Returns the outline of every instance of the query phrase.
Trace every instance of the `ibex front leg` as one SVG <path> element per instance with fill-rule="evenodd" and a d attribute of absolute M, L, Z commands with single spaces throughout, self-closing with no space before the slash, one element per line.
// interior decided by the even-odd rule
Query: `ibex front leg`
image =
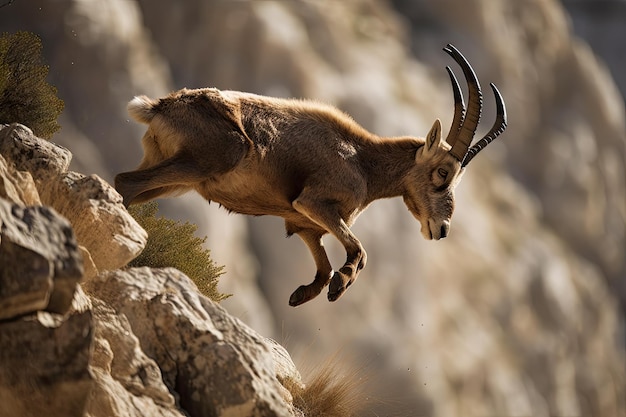
<path fill-rule="evenodd" d="M 328 297 L 329 301 L 336 301 L 357 278 L 359 272 L 366 264 L 367 255 L 360 242 L 350 230 L 345 222 L 340 215 L 337 203 L 329 203 L 328 200 L 322 201 L 308 194 L 306 188 L 301 195 L 292 203 L 293 207 L 299 212 L 324 229 L 331 233 L 339 240 L 346 250 L 347 258 L 345 264 L 333 276 L 330 282 Z"/>
<path fill-rule="evenodd" d="M 287 223 L 287 233 L 297 233 L 305 243 L 309 249 L 314 259 L 317 269 L 314 281 L 307 285 L 302 285 L 295 290 L 290 297 L 289 301 L 289 305 L 294 306 L 300 305 L 318 296 L 324 287 L 330 282 L 333 272 L 325 250 L 323 246 L 322 237 L 326 232 L 325 230 L 303 229 L 299 229 Z"/>

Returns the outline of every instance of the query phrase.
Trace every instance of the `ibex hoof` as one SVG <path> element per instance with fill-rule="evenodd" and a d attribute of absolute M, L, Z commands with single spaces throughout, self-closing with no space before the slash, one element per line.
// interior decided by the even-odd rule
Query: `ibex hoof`
<path fill-rule="evenodd" d="M 354 281 L 354 276 L 350 275 L 340 272 L 335 272 L 330 282 L 328 294 L 328 300 L 332 302 L 340 298 L 343 294 Z"/>
<path fill-rule="evenodd" d="M 311 300 L 317 296 L 321 290 L 316 292 L 314 288 L 311 287 L 311 285 L 302 285 L 296 289 L 291 295 L 289 301 L 289 306 L 295 307 L 300 305 Z"/>

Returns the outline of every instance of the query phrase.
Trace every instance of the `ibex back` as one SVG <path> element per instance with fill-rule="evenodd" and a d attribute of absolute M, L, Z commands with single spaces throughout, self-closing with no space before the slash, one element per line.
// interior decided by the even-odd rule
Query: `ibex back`
<path fill-rule="evenodd" d="M 297 306 L 316 297 L 329 282 L 328 300 L 336 301 L 355 280 L 366 263 L 367 255 L 362 245 L 349 228 L 364 209 L 374 200 L 402 196 L 409 210 L 421 224 L 422 235 L 427 239 L 439 239 L 448 236 L 454 205 L 454 190 L 468 162 L 506 128 L 506 112 L 501 95 L 492 83 L 497 109 L 496 120 L 490 132 L 470 148 L 480 118 L 482 103 L 480 85 L 469 63 L 452 45 L 443 48 L 461 66 L 468 84 L 469 102 L 467 110 L 457 81 L 452 70 L 446 67 L 451 80 L 455 101 L 455 112 L 450 132 L 442 142 L 441 123 L 436 119 L 425 139 L 413 137 L 383 138 L 368 132 L 345 114 L 333 107 L 310 101 L 280 99 L 239 92 L 213 89 L 181 90 L 155 101 L 144 96 L 134 98 L 127 107 L 131 116 L 149 127 L 142 140 L 144 158 L 137 170 L 116 175 L 115 184 L 126 206 L 164 196 L 195 190 L 207 200 L 217 202 L 230 211 L 252 215 L 276 215 L 284 218 L 288 235 L 298 234 L 309 248 L 316 264 L 317 272 L 313 283 L 299 287 L 290 297 L 290 305 Z M 329 232 L 340 241 L 347 253 L 346 263 L 334 273 L 322 243 L 322 236 Z"/>

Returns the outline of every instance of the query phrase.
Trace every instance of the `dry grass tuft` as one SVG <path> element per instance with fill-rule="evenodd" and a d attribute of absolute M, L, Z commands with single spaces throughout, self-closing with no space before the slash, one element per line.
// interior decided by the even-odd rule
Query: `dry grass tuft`
<path fill-rule="evenodd" d="M 352 417 L 360 415 L 368 403 L 368 398 L 365 392 L 365 380 L 362 369 L 348 369 L 348 366 L 336 355 L 327 360 L 322 366 L 303 372 L 306 374 L 304 387 L 293 381 L 285 381 L 284 386 L 292 393 L 294 407 L 303 413 L 303 417 Z"/>

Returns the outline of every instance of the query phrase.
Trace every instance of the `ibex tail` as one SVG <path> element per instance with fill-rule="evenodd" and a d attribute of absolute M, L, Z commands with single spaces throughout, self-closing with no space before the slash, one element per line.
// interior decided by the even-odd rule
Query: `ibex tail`
<path fill-rule="evenodd" d="M 154 100 L 144 95 L 135 97 L 127 104 L 127 109 L 130 115 L 137 121 L 142 123 L 149 124 L 153 118 L 157 113 L 153 107 L 158 103 L 158 100 Z"/>

